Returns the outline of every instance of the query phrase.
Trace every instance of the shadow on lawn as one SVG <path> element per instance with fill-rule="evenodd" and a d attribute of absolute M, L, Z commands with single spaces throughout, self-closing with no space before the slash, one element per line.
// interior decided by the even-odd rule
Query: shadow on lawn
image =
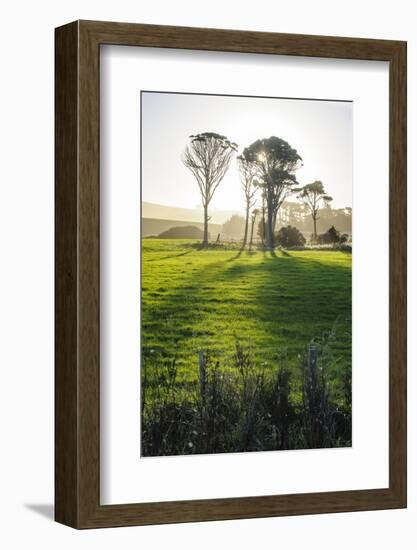
<path fill-rule="evenodd" d="M 171 259 L 188 255 L 189 254 L 195 250 L 192 249 L 178 254 L 171 254 L 167 256 L 154 258 L 155 259 L 148 259 L 147 262 L 151 262 L 160 261 L 168 259 Z"/>
<path fill-rule="evenodd" d="M 226 261 L 231 262 L 237 260 L 246 252 L 246 256 L 254 256 L 258 253 L 262 252 L 264 257 L 268 257 L 269 256 L 273 258 L 279 258 L 275 252 L 277 251 L 264 248 L 258 249 L 257 250 L 241 248 L 237 254 L 231 258 Z M 283 249 L 278 249 L 282 256 L 288 257 L 292 257 L 289 253 Z"/>

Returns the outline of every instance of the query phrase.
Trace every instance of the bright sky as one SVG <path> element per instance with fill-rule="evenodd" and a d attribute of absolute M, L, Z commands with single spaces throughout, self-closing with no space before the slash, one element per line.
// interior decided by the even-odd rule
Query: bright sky
<path fill-rule="evenodd" d="M 332 208 L 352 207 L 352 155 L 353 103 L 347 102 L 303 100 L 294 99 L 262 98 L 142 92 L 142 197 L 143 201 L 184 208 L 193 208 L 202 205 L 197 185 L 191 173 L 182 163 L 181 155 L 189 140 L 190 135 L 210 131 L 224 135 L 238 144 L 240 152 L 257 139 L 274 135 L 287 141 L 303 159 L 303 166 L 295 174 L 301 186 L 321 179 L 326 190 L 333 198 Z M 236 164 L 234 160 L 211 201 L 211 209 L 222 210 L 243 210 L 244 200 Z"/>

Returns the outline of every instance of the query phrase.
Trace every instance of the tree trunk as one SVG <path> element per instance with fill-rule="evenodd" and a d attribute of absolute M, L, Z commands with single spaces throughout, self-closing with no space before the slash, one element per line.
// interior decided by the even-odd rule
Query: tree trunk
<path fill-rule="evenodd" d="M 249 250 L 252 250 L 253 240 L 253 235 L 254 227 L 256 219 L 256 215 L 254 216 L 252 216 L 251 225 L 251 230 L 250 239 Z"/>
<path fill-rule="evenodd" d="M 204 230 L 202 246 L 205 247 L 209 246 L 208 245 L 208 204 L 204 204 Z"/>
<path fill-rule="evenodd" d="M 267 201 L 267 248 L 272 250 L 274 247 L 273 223 L 273 218 L 272 201 L 268 196 Z"/>
<path fill-rule="evenodd" d="M 272 228 L 273 234 L 275 233 L 276 227 L 276 223 L 278 211 L 275 211 L 273 215 Z"/>
<path fill-rule="evenodd" d="M 317 241 L 317 222 L 316 217 L 313 213 L 313 239 L 316 243 Z"/>
<path fill-rule="evenodd" d="M 242 249 L 244 249 L 246 245 L 247 241 L 248 232 L 249 216 L 249 203 L 247 203 L 246 210 L 245 228 L 244 232 L 244 236 L 242 245 Z"/>

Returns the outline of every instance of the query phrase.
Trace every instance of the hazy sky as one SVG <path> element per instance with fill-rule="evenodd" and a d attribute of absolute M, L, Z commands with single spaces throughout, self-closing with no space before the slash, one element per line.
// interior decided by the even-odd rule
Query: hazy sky
<path fill-rule="evenodd" d="M 142 92 L 142 200 L 182 208 L 194 208 L 202 204 L 197 185 L 191 173 L 182 163 L 181 155 L 192 134 L 211 131 L 224 135 L 238 144 L 240 152 L 257 139 L 275 135 L 285 140 L 298 151 L 303 160 L 303 167 L 296 172 L 296 176 L 301 185 L 317 180 L 322 180 L 326 190 L 334 199 L 332 206 L 338 208 L 352 205 L 352 152 L 353 104 L 349 102 L 320 101 L 291 99 L 261 98 Z M 212 199 L 211 209 L 222 210 L 243 210 L 244 200 L 235 160 Z"/>

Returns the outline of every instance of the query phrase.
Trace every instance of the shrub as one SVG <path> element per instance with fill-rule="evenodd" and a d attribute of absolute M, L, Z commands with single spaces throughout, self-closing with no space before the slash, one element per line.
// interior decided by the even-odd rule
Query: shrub
<path fill-rule="evenodd" d="M 301 232 L 295 227 L 289 225 L 286 227 L 282 227 L 278 232 L 275 237 L 275 243 L 286 248 L 296 246 L 302 246 L 305 244 L 306 240 Z"/>
<path fill-rule="evenodd" d="M 337 231 L 335 227 L 331 226 L 328 231 L 318 236 L 318 243 L 321 244 L 333 244 L 341 242 L 341 236 L 339 231 Z"/>
<path fill-rule="evenodd" d="M 203 237 L 203 231 L 195 226 L 180 226 L 176 227 L 173 227 L 159 234 L 158 238 L 165 239 L 196 239 L 201 240 Z"/>

